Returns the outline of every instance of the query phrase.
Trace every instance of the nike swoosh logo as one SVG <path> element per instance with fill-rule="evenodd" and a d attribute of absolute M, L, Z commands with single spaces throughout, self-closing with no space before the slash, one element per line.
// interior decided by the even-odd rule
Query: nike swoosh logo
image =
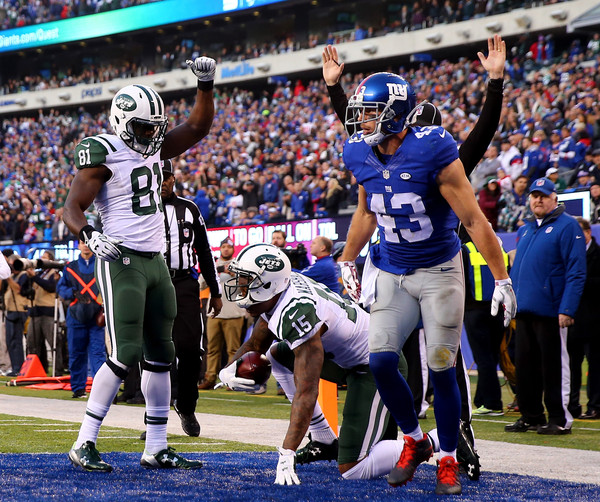
<path fill-rule="evenodd" d="M 90 144 L 88 143 L 82 143 L 84 142 L 80 143 L 81 145 L 82 146 L 86 148 L 89 148 L 90 146 Z"/>
<path fill-rule="evenodd" d="M 441 273 L 442 272 L 444 272 L 448 271 L 453 270 L 454 267 L 444 267 L 440 268 Z"/>
<path fill-rule="evenodd" d="M 298 312 L 298 310 L 297 308 L 294 312 L 289 315 L 288 316 L 289 319 L 293 319 Z"/>
<path fill-rule="evenodd" d="M 583 237 L 581 236 L 576 236 L 576 239 L 580 239 Z"/>

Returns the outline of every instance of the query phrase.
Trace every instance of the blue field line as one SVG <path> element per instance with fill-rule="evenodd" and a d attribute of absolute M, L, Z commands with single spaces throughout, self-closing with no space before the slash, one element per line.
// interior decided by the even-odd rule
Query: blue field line
<path fill-rule="evenodd" d="M 107 501 L 155 501 L 161 499 L 211 501 L 238 501 L 249 502 L 272 501 L 282 502 L 379 501 L 408 501 L 441 500 L 433 494 L 435 486 L 435 468 L 431 465 L 420 466 L 413 480 L 406 487 L 391 488 L 384 479 L 357 481 L 342 480 L 334 463 L 322 462 L 297 467 L 302 484 L 298 486 L 277 486 L 273 484 L 277 460 L 277 453 L 188 453 L 187 458 L 204 460 L 204 468 L 192 471 L 168 470 L 145 470 L 139 465 L 140 453 L 105 453 L 102 457 L 116 469 L 110 474 L 89 473 L 73 467 L 65 454 L 0 454 L 0 500 L 26 502 L 55 500 L 66 501 L 98 500 Z M 482 501 L 491 502 L 529 500 L 552 501 L 600 501 L 600 486 L 544 479 L 537 477 L 498 473 L 483 473 L 476 483 L 463 477 L 463 496 L 443 500 Z"/>

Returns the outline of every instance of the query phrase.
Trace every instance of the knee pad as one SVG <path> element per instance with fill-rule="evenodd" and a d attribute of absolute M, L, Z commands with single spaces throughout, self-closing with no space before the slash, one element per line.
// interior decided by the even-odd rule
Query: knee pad
<path fill-rule="evenodd" d="M 123 363 L 118 363 L 114 361 L 110 357 L 105 360 L 107 365 L 116 376 L 122 380 L 125 380 L 131 368 L 122 364 Z"/>

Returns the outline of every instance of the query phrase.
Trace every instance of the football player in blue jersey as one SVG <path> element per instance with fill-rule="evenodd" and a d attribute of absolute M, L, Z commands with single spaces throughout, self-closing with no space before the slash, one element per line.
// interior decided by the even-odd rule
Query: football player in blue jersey
<path fill-rule="evenodd" d="M 421 316 L 426 334 L 427 358 L 432 377 L 440 450 L 436 494 L 461 494 L 456 453 L 460 412 L 460 400 L 455 371 L 456 355 L 460 340 L 464 306 L 464 285 L 459 240 L 455 231 L 459 218 L 489 265 L 496 280 L 492 310 L 494 314 L 504 304 L 506 324 L 515 315 L 516 301 L 495 235 L 477 204 L 453 138 L 440 126 L 407 126 L 406 119 L 416 105 L 413 87 L 401 76 L 391 73 L 375 73 L 361 82 L 348 103 L 346 128 L 357 130 L 344 145 L 344 162 L 359 182 L 359 203 L 348 234 L 342 258 L 342 271 L 347 289 L 356 294 L 359 288 L 354 261 L 375 230 L 379 227 L 380 243 L 372 248 L 364 276 L 364 297 L 372 296 L 370 335 L 370 363 L 381 397 L 405 435 L 403 452 L 387 480 L 393 486 L 402 485 L 411 480 L 418 465 L 432 456 L 431 440 L 421 431 L 408 384 L 398 371 L 398 357 L 404 343 Z M 491 51 L 503 48 L 492 42 Z"/>
<path fill-rule="evenodd" d="M 498 126 L 502 108 L 503 96 L 504 67 L 506 60 L 506 46 L 499 34 L 493 36 L 488 41 L 488 54 L 478 53 L 482 66 L 488 73 L 487 94 L 479 118 L 470 131 L 468 136 L 460 146 L 458 153 L 468 177 L 483 156 L 493 138 Z M 480 473 L 480 463 L 474 448 L 474 435 L 471 426 L 471 400 L 469 383 L 465 365 L 459 348 L 457 356 L 456 373 L 462 402 L 459 438 L 457 458 L 470 480 L 478 480 Z M 329 45 L 323 49 L 323 75 L 334 110 L 339 119 L 344 122 L 348 105 L 348 99 L 340 82 L 345 63 L 340 62 L 336 47 Z M 442 125 L 442 115 L 435 105 L 424 101 L 413 109 L 406 120 L 408 126 L 421 126 Z M 422 343 L 411 344 L 412 334 L 406 342 L 403 351 L 408 358 L 409 369 L 414 366 L 414 372 L 420 375 L 422 373 L 420 352 L 411 357 L 409 352 Z M 358 302 L 360 295 L 360 287 L 352 262 L 349 267 L 345 267 L 346 279 L 353 291 L 353 299 Z M 437 446 L 437 430 L 426 433 Z M 357 126 L 348 127 L 349 136 L 357 131 Z"/>

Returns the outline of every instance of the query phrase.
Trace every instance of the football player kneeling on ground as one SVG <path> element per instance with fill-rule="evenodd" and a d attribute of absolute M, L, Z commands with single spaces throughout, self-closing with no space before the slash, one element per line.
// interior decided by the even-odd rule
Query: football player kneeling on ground
<path fill-rule="evenodd" d="M 250 351 L 266 352 L 271 362 L 273 374 L 292 403 L 290 423 L 279 454 L 275 483 L 283 485 L 300 484 L 294 465 L 321 460 L 337 460 L 340 472 L 345 479 L 367 479 L 389 474 L 402 450 L 403 442 L 397 440 L 397 427 L 381 400 L 368 364 L 368 337 L 369 315 L 356 304 L 342 298 L 321 284 L 291 270 L 289 259 L 280 249 L 268 244 L 259 244 L 246 247 L 230 265 L 230 270 L 236 275 L 225 284 L 225 296 L 258 317 L 251 336 L 240 348 L 235 357 Z M 319 378 L 347 385 L 348 390 L 339 440 L 327 422 L 317 402 Z M 236 376 L 236 360 L 218 373 L 221 381 L 234 390 L 252 391 L 259 385 L 253 380 Z M 297 450 L 308 430 L 310 441 L 304 448 Z M 401 360 L 401 370 L 406 370 L 405 361 Z"/>

